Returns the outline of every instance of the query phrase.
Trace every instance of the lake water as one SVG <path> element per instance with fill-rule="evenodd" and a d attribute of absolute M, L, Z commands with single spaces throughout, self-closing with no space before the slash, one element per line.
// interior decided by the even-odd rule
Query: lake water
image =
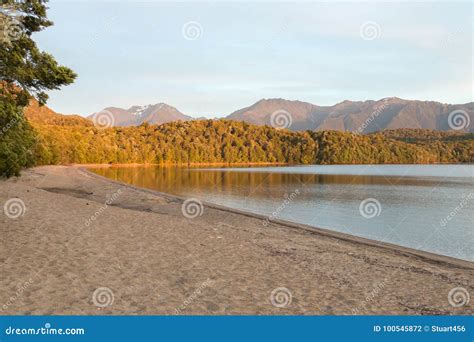
<path fill-rule="evenodd" d="M 286 220 L 413 248 L 467 260 L 474 261 L 474 165 L 332 165 L 324 166 L 309 166 L 206 168 L 119 167 L 92 169 L 98 174 L 140 187 L 152 189 L 266 215 Z"/>

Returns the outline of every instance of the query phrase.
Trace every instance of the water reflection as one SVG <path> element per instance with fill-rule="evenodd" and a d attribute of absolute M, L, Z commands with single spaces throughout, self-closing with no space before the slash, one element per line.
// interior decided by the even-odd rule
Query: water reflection
<path fill-rule="evenodd" d="M 282 219 L 347 233 L 474 261 L 474 231 L 473 227 L 474 207 L 473 199 L 474 187 L 473 178 L 463 176 L 471 170 L 463 166 L 461 174 L 446 165 L 417 167 L 416 173 L 423 176 L 394 176 L 389 173 L 403 174 L 408 167 L 389 165 L 387 175 L 383 175 L 384 167 L 378 167 L 376 175 L 364 174 L 351 175 L 343 174 L 327 174 L 323 166 L 314 167 L 314 173 L 310 173 L 311 167 L 298 168 L 292 167 L 245 169 L 216 169 L 144 167 L 122 167 L 100 168 L 92 171 L 109 178 L 142 187 L 187 197 L 196 197 L 204 201 L 267 215 L 271 215 L 289 195 L 298 190 L 298 194 L 277 216 Z M 369 219 L 360 215 L 359 204 L 366 198 L 374 198 L 381 203 L 381 212 L 379 216 Z M 342 171 L 336 166 L 327 166 L 336 173 L 347 172 L 347 166 L 341 166 Z M 452 211 L 456 212 L 447 225 L 441 224 Z M 454 175 L 454 177 L 439 177 L 432 174 Z M 305 173 L 298 173 L 303 168 Z M 462 208 L 457 210 L 461 202 Z"/>
<path fill-rule="evenodd" d="M 149 166 L 147 167 L 115 167 L 91 169 L 95 172 L 106 177 L 142 187 L 159 190 L 165 192 L 181 193 L 187 189 L 193 189 L 197 191 L 206 190 L 211 187 L 215 190 L 225 192 L 243 188 L 247 188 L 256 196 L 268 194 L 265 190 L 279 187 L 281 184 L 292 185 L 299 187 L 309 186 L 313 184 L 326 185 L 348 184 L 383 185 L 387 186 L 394 185 L 414 185 L 430 187 L 436 187 L 442 182 L 448 181 L 434 178 L 421 179 L 414 177 L 397 177 L 354 175 L 297 174 L 287 173 L 243 172 L 228 171 L 224 169 L 213 170 L 209 169 L 204 170 L 175 167 L 159 167 Z M 453 186 L 462 186 L 462 183 L 453 181 Z"/>

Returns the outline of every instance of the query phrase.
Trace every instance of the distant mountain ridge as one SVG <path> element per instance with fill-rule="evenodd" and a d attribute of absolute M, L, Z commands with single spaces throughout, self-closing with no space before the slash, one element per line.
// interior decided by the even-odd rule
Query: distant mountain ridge
<path fill-rule="evenodd" d="M 474 132 L 474 102 L 463 104 L 447 104 L 431 101 L 406 100 L 394 97 L 377 100 L 357 101 L 347 100 L 331 106 L 319 106 L 306 102 L 281 99 L 263 99 L 250 106 L 238 110 L 223 118 L 230 120 L 241 121 L 258 125 L 266 125 L 298 131 L 310 130 L 312 131 L 331 130 L 368 133 L 390 129 L 408 128 L 437 130 L 442 131 L 455 130 L 461 132 Z M 111 116 L 113 126 L 137 126 L 146 122 L 152 124 L 161 124 L 176 121 L 184 121 L 201 120 L 206 118 L 194 118 L 165 103 L 144 106 L 134 105 L 127 109 L 115 107 L 108 107 L 87 117 L 92 121 L 97 114 Z M 46 107 L 39 107 L 35 104 L 26 109 L 30 116 L 34 116 L 35 112 L 47 113 Z"/>
<path fill-rule="evenodd" d="M 298 101 L 291 101 L 283 99 L 262 99 L 251 106 L 235 111 L 225 118 L 260 125 L 276 125 L 272 120 L 272 115 L 286 116 L 286 128 L 296 131 L 305 130 L 319 131 L 324 130 L 333 130 L 366 133 L 388 129 L 408 128 L 429 129 L 446 131 L 455 128 L 465 132 L 473 132 L 474 118 L 474 102 L 456 105 L 447 104 L 431 101 L 408 100 L 392 97 L 375 101 L 371 100 L 365 101 L 344 101 L 332 106 L 318 106 L 310 103 Z M 450 117 L 448 116 L 455 111 L 459 111 Z"/>
<path fill-rule="evenodd" d="M 186 121 L 193 120 L 193 118 L 182 113 L 174 107 L 171 106 L 164 103 L 158 103 L 153 105 L 138 106 L 136 105 L 126 109 L 115 107 L 108 107 L 96 113 L 91 114 L 86 118 L 93 120 L 96 115 L 111 115 L 113 118 L 113 122 L 114 126 L 137 126 L 144 123 L 155 124 L 161 124 L 179 120 Z"/>

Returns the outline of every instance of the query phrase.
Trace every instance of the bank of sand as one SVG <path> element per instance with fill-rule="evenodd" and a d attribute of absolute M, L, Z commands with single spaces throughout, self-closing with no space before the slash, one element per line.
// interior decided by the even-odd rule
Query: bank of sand
<path fill-rule="evenodd" d="M 7 200 L 17 197 L 25 203 L 25 214 L 15 219 L 0 214 L 0 314 L 302 314 L 474 314 L 472 303 L 457 307 L 450 305 L 447 293 L 460 286 L 472 294 L 473 263 L 421 253 L 417 255 L 405 249 L 367 243 L 360 239 L 315 232 L 273 223 L 265 227 L 260 218 L 205 206 L 202 216 L 191 219 L 183 217 L 181 199 L 112 182 L 74 166 L 47 166 L 24 171 L 22 178 L 0 181 L 0 202 L 3 207 Z M 110 206 L 103 204 L 111 198 Z"/>

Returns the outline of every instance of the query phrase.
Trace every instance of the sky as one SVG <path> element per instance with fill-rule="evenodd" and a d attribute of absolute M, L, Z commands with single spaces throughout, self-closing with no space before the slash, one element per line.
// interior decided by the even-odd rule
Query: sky
<path fill-rule="evenodd" d="M 74 84 L 50 93 L 49 107 L 60 113 L 88 115 L 110 106 L 128 108 L 133 105 L 143 105 L 164 102 L 191 116 L 220 117 L 252 104 L 263 98 L 281 98 L 305 101 L 320 105 L 332 105 L 347 99 L 360 101 L 394 96 L 407 99 L 431 100 L 447 103 L 464 103 L 473 101 L 473 2 L 332 2 L 208 1 L 204 2 L 186 1 L 83 1 L 51 0 L 48 13 L 55 25 L 33 36 L 40 48 L 53 54 L 61 64 L 71 67 L 79 75 Z"/>

